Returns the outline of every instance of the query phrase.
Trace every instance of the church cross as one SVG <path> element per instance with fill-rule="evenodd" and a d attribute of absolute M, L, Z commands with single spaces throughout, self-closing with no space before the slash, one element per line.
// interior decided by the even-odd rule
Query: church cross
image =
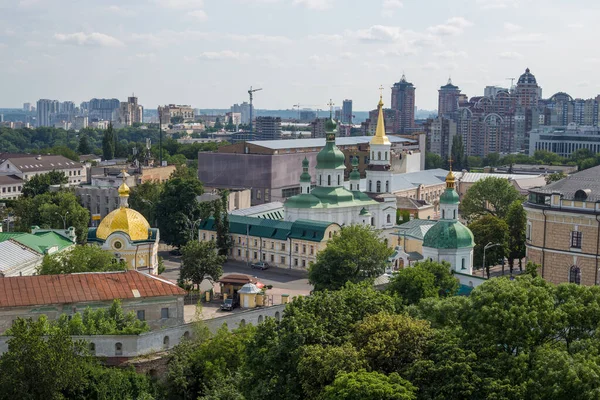
<path fill-rule="evenodd" d="M 380 98 L 384 97 L 383 96 L 383 93 L 384 89 L 383 85 L 380 85 L 379 89 L 380 91 Z"/>
<path fill-rule="evenodd" d="M 333 119 L 333 106 L 335 105 L 332 100 L 331 98 L 328 104 L 327 104 L 330 108 L 330 119 Z"/>

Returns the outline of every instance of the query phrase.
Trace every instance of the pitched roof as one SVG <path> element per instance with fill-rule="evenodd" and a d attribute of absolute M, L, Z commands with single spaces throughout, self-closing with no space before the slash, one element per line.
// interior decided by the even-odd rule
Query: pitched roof
<path fill-rule="evenodd" d="M 35 261 L 42 258 L 43 256 L 11 240 L 8 240 L 0 243 L 0 273 L 5 273 L 18 266 Z"/>
<path fill-rule="evenodd" d="M 62 236 L 54 232 L 44 232 L 35 234 L 15 232 L 0 232 L 0 243 L 9 240 L 16 242 L 40 254 L 46 254 L 49 249 L 53 247 L 57 247 L 57 251 L 61 251 L 65 248 L 73 245 L 73 242 Z"/>
<path fill-rule="evenodd" d="M 22 179 L 15 175 L 0 175 L 0 185 L 20 184 L 22 185 L 24 181 Z"/>
<path fill-rule="evenodd" d="M 69 159 L 61 155 L 54 155 L 32 156 L 30 155 L 26 157 L 7 158 L 5 161 L 9 161 L 17 167 L 22 173 L 30 172 L 45 171 L 80 168 L 83 166 L 79 163 Z"/>
<path fill-rule="evenodd" d="M 558 193 L 562 194 L 564 200 L 574 200 L 576 192 L 581 191 L 579 190 L 588 192 L 585 200 L 589 202 L 600 201 L 600 166 L 596 166 L 573 174 L 561 180 L 552 183 L 539 189 L 533 189 L 531 192 L 547 194 Z"/>
<path fill-rule="evenodd" d="M 523 174 L 507 174 L 485 173 L 480 173 L 464 172 L 459 178 L 459 182 L 470 183 L 478 182 L 480 180 L 491 177 L 500 178 L 523 181 L 524 180 L 537 178 L 541 176 L 541 173 L 536 175 L 530 174 L 527 175 Z"/>
<path fill-rule="evenodd" d="M 419 240 L 423 240 L 425 236 L 429 229 L 435 225 L 439 221 L 435 220 L 414 219 L 412 220 L 400 225 L 398 228 L 399 230 L 398 235 L 401 237 L 410 237 Z"/>
<path fill-rule="evenodd" d="M 122 272 L 87 273 L 59 275 L 44 275 L 0 278 L 0 307 L 14 307 L 56 304 L 67 304 L 83 302 L 104 301 L 110 301 L 116 299 L 128 299 L 167 296 L 184 296 L 186 292 L 174 284 L 160 278 L 137 271 L 133 270 Z"/>
<path fill-rule="evenodd" d="M 393 174 L 391 189 L 392 192 L 416 188 L 422 185 L 428 186 L 433 185 L 444 184 L 448 171 L 443 169 L 431 169 L 411 173 L 397 174 Z"/>

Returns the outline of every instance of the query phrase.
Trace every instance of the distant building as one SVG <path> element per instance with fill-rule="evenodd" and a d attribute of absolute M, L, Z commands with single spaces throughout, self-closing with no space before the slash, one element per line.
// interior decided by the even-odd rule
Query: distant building
<path fill-rule="evenodd" d="M 600 214 L 600 166 L 596 166 L 569 176 L 569 177 L 540 188 L 530 190 L 528 200 L 524 205 L 527 215 L 526 243 L 527 249 L 527 260 L 542 265 L 538 272 L 545 279 L 556 284 L 567 282 L 580 285 L 597 286 L 600 282 L 598 271 L 598 259 L 600 252 L 599 230 L 598 222 Z"/>
<path fill-rule="evenodd" d="M 458 86 L 453 85 L 451 79 L 449 79 L 446 85 L 442 86 L 438 91 L 438 117 L 443 117 L 451 119 L 456 119 L 456 114 L 459 107 L 459 102 L 460 90 Z"/>
<path fill-rule="evenodd" d="M 118 112 L 118 115 L 115 122 L 116 127 L 120 127 L 131 126 L 136 123 L 140 123 L 143 122 L 143 108 L 140 104 L 139 106 L 137 97 L 133 96 L 128 98 L 128 102 L 121 102 Z"/>
<path fill-rule="evenodd" d="M 352 124 L 353 116 L 353 104 L 352 100 L 348 99 L 344 99 L 342 109 L 341 122 L 344 124 Z"/>
<path fill-rule="evenodd" d="M 23 179 L 15 175 L 0 175 L 0 199 L 5 200 L 13 200 L 17 199 L 21 196 L 22 192 L 22 187 L 24 183 Z"/>
<path fill-rule="evenodd" d="M 429 151 L 442 157 L 443 161 L 449 159 L 451 154 L 452 144 L 454 138 L 457 134 L 457 125 L 454 120 L 443 117 L 439 117 L 434 120 L 429 120 L 425 125 L 425 130 L 427 137 L 427 145 Z"/>
<path fill-rule="evenodd" d="M 89 101 L 88 108 L 88 116 L 91 120 L 102 121 L 113 121 L 116 119 L 117 115 L 120 106 L 120 102 L 117 98 L 109 99 L 100 99 L 94 98 Z"/>
<path fill-rule="evenodd" d="M 170 105 L 160 106 L 158 109 L 159 117 L 164 128 L 171 123 L 171 118 L 178 117 L 182 117 L 184 121 L 191 120 L 195 120 L 195 113 L 193 108 L 189 105 L 182 105 L 168 104 Z"/>
<path fill-rule="evenodd" d="M 73 118 L 72 127 L 75 130 L 79 130 L 84 129 L 88 127 L 88 117 L 83 115 L 78 115 L 80 116 L 76 116 Z"/>
<path fill-rule="evenodd" d="M 31 112 L 32 111 L 32 107 L 31 103 L 23 103 L 23 111 L 27 112 Z"/>
<path fill-rule="evenodd" d="M 573 152 L 580 149 L 587 149 L 595 154 L 600 152 L 600 127 L 578 126 L 574 124 L 570 124 L 567 126 L 541 126 L 537 129 L 532 130 L 529 135 L 529 155 L 533 155 L 538 150 L 546 150 L 557 154 L 563 157 L 570 157 Z"/>
<path fill-rule="evenodd" d="M 281 117 L 265 117 L 257 117 L 255 121 L 254 128 L 258 140 L 277 140 L 281 139 Z"/>
<path fill-rule="evenodd" d="M 325 136 L 326 131 L 325 130 L 325 126 L 329 118 L 316 118 L 315 120 L 311 122 L 310 127 L 311 125 L 311 138 L 324 138 Z"/>
<path fill-rule="evenodd" d="M 59 101 L 57 100 L 41 99 L 37 101 L 37 127 L 47 126 L 51 126 L 52 118 L 53 115 L 59 112 Z"/>
<path fill-rule="evenodd" d="M 61 102 L 59 108 L 60 113 L 68 114 L 69 115 L 73 115 L 75 111 L 75 103 L 71 101 L 64 101 L 66 102 Z"/>
<path fill-rule="evenodd" d="M 299 117 L 300 122 L 310 122 L 317 118 L 317 114 L 315 111 L 309 110 L 301 110 L 300 113 Z"/>
<path fill-rule="evenodd" d="M 531 73 L 529 68 L 527 68 L 524 74 L 519 77 L 515 90 L 515 95 L 517 100 L 517 104 L 522 107 L 529 108 L 533 107 L 537 107 L 538 102 L 541 98 L 541 89 L 538 85 L 535 76 Z"/>
<path fill-rule="evenodd" d="M 248 125 L 250 122 L 250 105 L 248 102 L 244 102 L 241 104 L 235 104 L 229 109 L 233 112 L 242 114 L 241 115 L 241 124 Z"/>
<path fill-rule="evenodd" d="M 392 88 L 391 101 L 391 109 L 400 111 L 399 131 L 399 133 L 406 133 L 409 129 L 414 127 L 415 113 L 415 91 L 416 89 L 413 84 L 407 81 L 405 75 L 403 74 L 400 81 L 394 84 Z"/>
<path fill-rule="evenodd" d="M 45 174 L 54 171 L 62 171 L 68 179 L 69 185 L 78 185 L 87 181 L 87 177 L 86 168 L 78 162 L 73 161 L 63 156 L 57 155 L 40 155 L 36 156 L 28 155 L 20 155 L 16 156 L 10 156 L 4 159 L 0 159 L 0 175 L 13 175 L 25 181 L 36 175 Z"/>
<path fill-rule="evenodd" d="M 495 98 L 498 93 L 500 92 L 504 92 L 508 93 L 510 89 L 496 86 L 486 86 L 484 89 L 484 97 L 491 98 Z"/>

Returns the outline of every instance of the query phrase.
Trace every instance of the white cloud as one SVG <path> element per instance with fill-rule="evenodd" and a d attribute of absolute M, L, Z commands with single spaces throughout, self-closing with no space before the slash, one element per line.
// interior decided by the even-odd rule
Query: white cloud
<path fill-rule="evenodd" d="M 518 5 L 517 0 L 476 0 L 476 4 L 477 4 L 483 9 L 502 9 L 510 7 L 517 7 Z"/>
<path fill-rule="evenodd" d="M 0 43 L 0 49 L 8 47 L 5 43 Z"/>
<path fill-rule="evenodd" d="M 136 14 L 133 10 L 115 5 L 112 5 L 105 8 L 105 11 L 121 16 L 132 16 Z"/>
<path fill-rule="evenodd" d="M 202 8 L 204 4 L 203 0 L 154 0 L 155 3 L 160 6 L 165 8 L 178 9 L 198 9 Z"/>
<path fill-rule="evenodd" d="M 567 27 L 573 29 L 581 29 L 585 27 L 585 25 L 581 23 L 570 23 L 572 24 L 568 24 Z"/>
<path fill-rule="evenodd" d="M 438 25 L 427 28 L 429 32 L 435 35 L 444 36 L 452 36 L 460 34 L 464 31 L 464 29 L 473 25 L 471 22 L 462 17 L 454 17 L 449 19 L 443 24 Z"/>
<path fill-rule="evenodd" d="M 355 53 L 351 52 L 343 52 L 339 54 L 339 56 L 341 59 L 352 60 L 357 58 L 359 56 Z"/>
<path fill-rule="evenodd" d="M 427 70 L 439 70 L 440 68 L 438 64 L 431 62 L 429 62 L 421 66 L 422 69 Z"/>
<path fill-rule="evenodd" d="M 332 44 L 340 44 L 344 43 L 345 40 L 343 35 L 335 34 L 319 34 L 315 35 L 311 35 L 307 36 L 307 39 L 316 41 L 320 41 Z"/>
<path fill-rule="evenodd" d="M 385 17 L 393 17 L 396 10 L 403 7 L 403 3 L 399 0 L 383 0 L 382 7 L 382 15 Z"/>
<path fill-rule="evenodd" d="M 464 51 L 459 51 L 445 50 L 447 51 L 437 52 L 439 53 L 434 53 L 434 55 L 440 58 L 450 59 L 459 58 L 467 58 L 468 54 Z"/>
<path fill-rule="evenodd" d="M 235 34 L 230 34 L 225 36 L 225 37 L 235 41 L 242 42 L 250 42 L 273 43 L 286 44 L 291 42 L 291 40 L 284 36 L 275 36 L 260 34 L 241 35 Z"/>
<path fill-rule="evenodd" d="M 511 51 L 506 51 L 508 52 L 503 52 L 499 54 L 499 57 L 503 59 L 514 60 L 523 58 L 523 55 L 517 52 Z"/>
<path fill-rule="evenodd" d="M 187 17 L 188 16 L 198 21 L 205 21 L 209 18 L 208 17 L 205 11 L 201 10 L 195 10 L 187 13 Z"/>
<path fill-rule="evenodd" d="M 199 58 L 210 60 L 240 60 L 249 58 L 249 55 L 246 53 L 242 53 L 236 52 L 229 50 L 224 50 L 216 52 L 203 52 L 198 55 Z"/>
<path fill-rule="evenodd" d="M 60 33 L 55 33 L 54 38 L 58 41 L 67 44 L 90 46 L 111 47 L 119 47 L 124 46 L 124 43 L 112 36 L 101 33 L 95 32 L 89 34 L 82 32 L 77 32 L 75 33 L 66 34 Z"/>
<path fill-rule="evenodd" d="M 388 64 L 382 63 L 378 63 L 364 62 L 362 65 L 366 68 L 370 70 L 379 71 L 387 71 L 391 70 L 391 68 Z"/>
<path fill-rule="evenodd" d="M 309 9 L 318 10 L 324 10 L 332 8 L 333 4 L 333 0 L 293 0 L 293 4 L 296 5 L 300 5 L 305 7 Z"/>
<path fill-rule="evenodd" d="M 527 44 L 528 43 L 539 43 L 545 41 L 546 36 L 540 33 L 524 33 L 522 34 L 515 34 L 501 39 L 501 40 L 510 42 Z"/>
<path fill-rule="evenodd" d="M 509 22 L 505 22 L 504 25 L 504 29 L 508 32 L 512 32 L 512 33 L 521 31 L 523 29 L 522 26 L 514 24 Z"/>
<path fill-rule="evenodd" d="M 157 33 L 141 33 L 143 34 L 136 33 L 132 34 L 131 38 L 136 41 L 145 42 L 151 46 L 160 47 L 191 41 L 204 40 L 215 36 L 213 34 L 192 30 L 180 31 L 164 30 Z"/>

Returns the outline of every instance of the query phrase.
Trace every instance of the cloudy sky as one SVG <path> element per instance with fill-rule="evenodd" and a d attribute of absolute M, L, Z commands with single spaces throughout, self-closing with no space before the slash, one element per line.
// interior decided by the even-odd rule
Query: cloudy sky
<path fill-rule="evenodd" d="M 339 105 L 343 98 L 353 98 L 356 110 L 372 109 L 377 104 L 380 84 L 386 88 L 384 98 L 389 104 L 389 87 L 404 74 L 417 86 L 416 101 L 418 108 L 431 109 L 437 108 L 437 90 L 450 77 L 468 96 L 481 95 L 485 85 L 510 85 L 506 78 L 517 77 L 529 66 L 547 95 L 564 90 L 574 97 L 592 97 L 600 92 L 600 57 L 598 49 L 600 2 L 595 0 L 214 0 L 0 0 L 0 107 L 19 107 L 24 102 L 34 102 L 39 98 L 80 101 L 96 97 L 116 97 L 123 100 L 133 91 L 147 108 L 162 103 L 183 103 L 202 108 L 222 108 L 247 100 L 248 86 L 264 88 L 254 99 L 257 108 L 291 108 L 293 104 L 325 108 L 330 97 Z"/>

